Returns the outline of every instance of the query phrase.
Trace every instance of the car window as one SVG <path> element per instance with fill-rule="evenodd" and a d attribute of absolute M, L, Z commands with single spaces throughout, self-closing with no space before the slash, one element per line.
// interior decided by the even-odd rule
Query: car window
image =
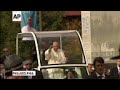
<path fill-rule="evenodd" d="M 51 47 L 53 42 L 56 41 L 60 44 L 60 50 L 61 48 L 66 58 L 66 64 L 80 64 L 85 63 L 84 58 L 83 52 L 82 50 L 82 46 L 80 42 L 79 41 L 78 37 L 76 36 L 62 36 L 64 37 L 59 38 L 61 37 L 45 37 L 38 39 L 38 42 L 40 54 L 41 63 L 42 65 L 46 65 L 48 64 L 48 60 L 44 59 L 46 58 L 45 56 L 45 52 Z M 60 64 L 62 64 L 61 62 Z"/>
<path fill-rule="evenodd" d="M 55 68 L 47 68 L 41 69 L 42 73 L 44 77 L 44 79 L 83 79 L 88 75 L 87 72 L 85 65 L 84 67 L 61 67 L 57 68 L 59 67 Z"/>

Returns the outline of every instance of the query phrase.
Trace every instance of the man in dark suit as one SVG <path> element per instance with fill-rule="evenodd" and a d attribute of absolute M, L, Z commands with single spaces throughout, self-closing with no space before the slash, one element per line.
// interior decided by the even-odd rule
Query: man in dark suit
<path fill-rule="evenodd" d="M 118 64 L 113 68 L 111 69 L 110 74 L 111 78 L 114 79 L 120 79 L 120 55 L 112 58 L 110 59 L 117 60 L 116 64 Z"/>
<path fill-rule="evenodd" d="M 9 48 L 3 48 L 3 53 L 1 57 L 1 62 L 3 62 L 3 64 L 6 60 L 7 59 L 9 58 L 9 55 L 11 55 L 11 49 Z"/>
<path fill-rule="evenodd" d="M 28 59 L 24 61 L 23 64 L 23 69 L 27 71 L 35 71 L 36 72 L 36 76 L 25 76 L 24 79 L 43 79 L 43 77 L 42 72 L 37 70 L 33 69 L 32 64 L 32 60 L 30 59 Z"/>
<path fill-rule="evenodd" d="M 94 60 L 93 64 L 94 66 L 94 72 L 90 75 L 89 75 L 84 79 L 109 79 L 110 77 L 109 76 L 105 74 L 105 68 L 104 59 L 101 57 L 96 57 Z"/>

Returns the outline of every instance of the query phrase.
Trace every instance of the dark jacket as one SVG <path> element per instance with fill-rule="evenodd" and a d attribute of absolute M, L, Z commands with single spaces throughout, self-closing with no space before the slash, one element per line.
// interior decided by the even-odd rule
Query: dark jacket
<path fill-rule="evenodd" d="M 96 73 L 92 73 L 92 74 L 87 76 L 85 79 L 99 79 L 99 77 L 97 77 Z M 110 79 L 110 76 L 109 75 L 105 75 L 105 79 Z"/>
<path fill-rule="evenodd" d="M 5 56 L 1 56 L 0 58 L 0 62 L 3 63 L 4 63 L 4 62 L 6 58 Z"/>
<path fill-rule="evenodd" d="M 4 79 L 1 75 L 0 78 L 0 79 Z"/>
<path fill-rule="evenodd" d="M 45 53 L 46 49 L 41 49 L 41 60 L 42 64 L 41 62 L 42 65 L 47 65 L 48 63 L 47 59 L 46 61 L 45 58 Z M 37 53 L 35 51 L 32 55 L 33 59 L 33 63 L 35 61 L 37 61 Z"/>
<path fill-rule="evenodd" d="M 43 75 L 41 71 L 35 70 L 36 72 L 36 76 L 33 76 L 33 79 L 43 79 Z"/>
<path fill-rule="evenodd" d="M 117 66 L 113 68 L 112 68 L 110 72 L 110 77 L 113 79 L 120 79 L 120 77 L 118 73 L 118 69 Z"/>

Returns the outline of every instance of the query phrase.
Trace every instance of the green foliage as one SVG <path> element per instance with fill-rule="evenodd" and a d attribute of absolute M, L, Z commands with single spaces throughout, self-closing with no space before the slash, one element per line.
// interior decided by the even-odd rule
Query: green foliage
<path fill-rule="evenodd" d="M 80 32 L 81 32 L 80 29 L 81 31 L 80 27 L 81 29 L 80 17 L 76 18 L 68 18 L 64 17 L 63 13 L 65 12 L 62 11 L 42 11 L 42 30 L 44 31 L 48 31 L 63 30 L 72 30 L 74 29 L 79 31 Z M 1 21 L 0 26 L 0 54 L 2 54 L 2 49 L 5 47 L 11 47 L 15 53 L 16 47 L 16 37 L 17 33 L 21 32 L 21 30 L 20 23 L 14 22 L 12 22 L 12 11 L 1 11 L 0 14 L 0 23 Z M 27 56 L 27 54 L 31 52 L 31 45 L 27 45 L 26 47 L 25 43 L 20 43 L 19 48 L 23 48 L 21 49 L 20 50 L 20 54 L 24 55 L 22 56 Z M 77 48 L 75 49 L 74 50 L 75 53 L 79 52 Z M 67 47 L 71 48 L 73 46 L 71 46 L 73 42 L 72 41 L 70 46 Z M 25 51 L 26 49 L 27 47 L 27 52 Z"/>
<path fill-rule="evenodd" d="M 19 41 L 18 49 L 19 47 L 18 51 L 19 49 L 18 53 L 19 51 L 19 56 L 24 59 L 23 60 L 27 59 L 25 58 L 33 58 L 30 56 L 32 56 L 34 45 L 35 47 L 34 41 L 23 41 L 22 39 L 20 40 Z"/>
<path fill-rule="evenodd" d="M 0 47 L 0 54 L 2 54 L 2 49 L 5 47 L 11 47 L 15 53 L 15 42 L 17 33 L 20 32 L 20 24 L 15 22 L 12 22 L 12 12 L 10 11 L 1 11 L 0 14 L 0 23 L 1 21 L 0 26 L 0 44 L 1 42 Z"/>
<path fill-rule="evenodd" d="M 61 25 L 62 28 L 60 29 L 67 30 L 78 30 L 81 35 L 81 20 L 80 22 L 81 17 L 79 16 L 75 17 L 64 17 L 64 18 Z"/>
<path fill-rule="evenodd" d="M 43 11 L 42 14 L 42 23 L 43 29 L 44 31 L 48 31 L 61 30 L 61 25 L 63 18 L 63 12 L 61 11 Z"/>

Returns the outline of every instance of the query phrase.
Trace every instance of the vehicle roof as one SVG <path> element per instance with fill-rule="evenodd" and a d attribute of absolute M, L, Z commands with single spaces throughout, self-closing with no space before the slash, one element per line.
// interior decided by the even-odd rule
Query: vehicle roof
<path fill-rule="evenodd" d="M 77 32 L 76 34 L 77 30 L 65 30 L 61 31 L 43 31 L 35 32 L 33 33 L 38 37 L 52 37 L 65 36 L 76 36 L 77 34 Z M 32 37 L 32 33 L 34 32 L 32 32 L 27 33 L 18 33 L 19 37 L 17 38 L 28 37 Z"/>

